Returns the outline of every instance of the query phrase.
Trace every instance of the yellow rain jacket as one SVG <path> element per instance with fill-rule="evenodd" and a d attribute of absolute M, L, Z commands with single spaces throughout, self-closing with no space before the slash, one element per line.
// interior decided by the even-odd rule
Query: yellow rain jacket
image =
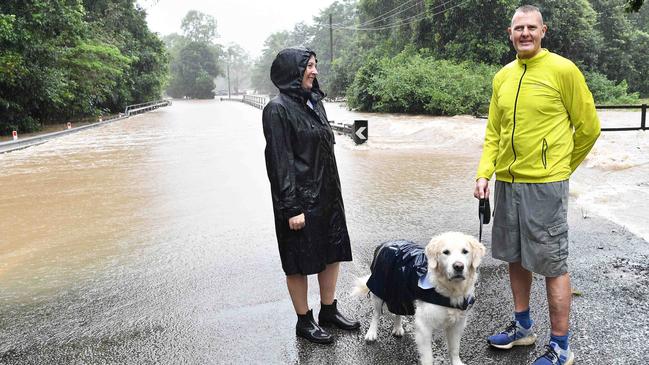
<path fill-rule="evenodd" d="M 483 150 L 476 178 L 491 178 L 495 171 L 497 180 L 513 183 L 542 183 L 566 180 L 585 158 L 600 134 L 600 125 L 593 98 L 579 69 L 569 60 L 543 49 L 531 59 L 518 59 L 505 66 L 495 75 Z"/>

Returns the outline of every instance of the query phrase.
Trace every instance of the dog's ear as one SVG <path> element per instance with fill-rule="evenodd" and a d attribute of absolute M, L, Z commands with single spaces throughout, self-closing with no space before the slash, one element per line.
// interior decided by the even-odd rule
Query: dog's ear
<path fill-rule="evenodd" d="M 468 236 L 469 244 L 471 248 L 471 258 L 472 264 L 471 264 L 473 268 L 477 268 L 486 252 L 485 246 L 481 243 L 473 236 Z"/>
<path fill-rule="evenodd" d="M 439 247 L 440 241 L 439 236 L 434 236 L 431 240 L 425 247 L 425 253 L 428 259 L 428 266 L 434 270 L 437 266 L 437 259 L 439 255 Z"/>

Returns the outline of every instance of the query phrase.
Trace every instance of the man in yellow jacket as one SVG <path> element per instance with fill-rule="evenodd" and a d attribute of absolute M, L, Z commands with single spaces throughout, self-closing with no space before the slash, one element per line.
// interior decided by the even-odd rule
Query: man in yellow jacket
<path fill-rule="evenodd" d="M 477 173 L 474 195 L 478 199 L 489 198 L 489 179 L 496 174 L 492 244 L 492 257 L 509 262 L 509 273 L 514 302 L 514 321 L 503 331 L 488 338 L 489 345 L 506 350 L 518 345 L 532 345 L 536 341 L 529 306 L 533 272 L 545 276 L 551 326 L 551 337 L 544 354 L 535 360 L 534 365 L 572 365 L 575 357 L 569 346 L 569 317 L 571 301 L 571 288 L 567 265 L 568 247 L 567 211 L 568 207 L 568 179 L 587 155 L 601 132 L 592 96 L 579 69 L 571 61 L 540 47 L 547 29 L 539 9 L 533 6 L 526 5 L 517 9 L 508 32 L 518 58 L 505 66 L 495 75 L 483 150 Z"/>

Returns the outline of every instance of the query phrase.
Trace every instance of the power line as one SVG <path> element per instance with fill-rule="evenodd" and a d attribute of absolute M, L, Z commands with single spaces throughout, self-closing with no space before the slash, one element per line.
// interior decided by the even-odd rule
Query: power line
<path fill-rule="evenodd" d="M 393 28 L 412 23 L 416 21 L 425 19 L 428 15 L 425 11 L 424 13 L 411 16 L 407 18 L 401 19 L 394 23 L 388 25 L 376 27 L 339 27 L 335 29 L 340 29 L 356 31 L 369 31 L 384 30 Z M 462 2 L 454 5 L 450 7 L 430 15 L 432 17 L 442 14 L 454 8 L 462 5 L 468 2 L 470 0 L 466 0 Z M 434 9 L 446 5 L 453 0 L 449 0 L 433 8 Z"/>
<path fill-rule="evenodd" d="M 388 11 L 362 23 L 358 26 L 363 26 L 386 19 L 391 16 L 393 16 L 408 9 L 405 9 L 393 14 L 392 13 L 405 6 L 412 2 L 421 1 L 419 0 L 409 0 Z M 339 23 L 335 23 L 334 26 L 338 26 L 342 27 L 351 26 L 350 24 Z M 416 3 L 407 8 L 409 9 L 413 7 L 418 4 Z"/>
<path fill-rule="evenodd" d="M 411 0 L 406 2 L 405 2 L 391 10 L 387 12 L 360 24 L 359 27 L 370 25 L 370 24 L 379 22 L 388 18 L 388 17 L 392 17 L 404 12 L 414 7 L 415 6 L 419 5 L 419 0 Z M 413 1 L 415 3 L 406 8 L 401 10 L 394 13 L 393 12 L 400 8 L 405 6 Z"/>

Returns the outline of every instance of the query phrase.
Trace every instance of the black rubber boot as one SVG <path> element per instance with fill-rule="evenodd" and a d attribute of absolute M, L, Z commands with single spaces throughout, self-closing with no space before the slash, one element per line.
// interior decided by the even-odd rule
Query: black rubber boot
<path fill-rule="evenodd" d="M 319 313 L 319 324 L 324 327 L 325 326 L 335 325 L 337 327 L 344 330 L 355 330 L 360 328 L 360 322 L 346 318 L 337 310 L 337 300 L 334 300 L 331 305 L 326 305 L 321 303 L 321 309 Z"/>
<path fill-rule="evenodd" d="M 304 315 L 298 315 L 298 320 L 296 326 L 296 335 L 304 338 L 314 343 L 323 344 L 333 343 L 333 337 L 325 330 L 318 325 L 314 320 L 312 310 L 310 310 Z"/>

